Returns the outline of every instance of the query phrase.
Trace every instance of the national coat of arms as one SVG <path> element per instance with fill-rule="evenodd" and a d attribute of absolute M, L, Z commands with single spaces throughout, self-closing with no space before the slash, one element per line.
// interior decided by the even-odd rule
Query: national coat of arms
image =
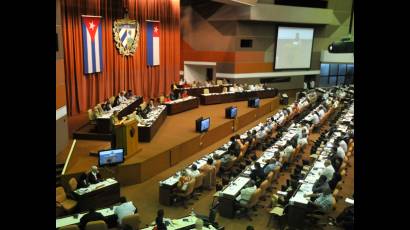
<path fill-rule="evenodd" d="M 134 54 L 138 45 L 139 39 L 139 24 L 136 20 L 132 20 L 127 18 L 123 19 L 119 19 L 114 21 L 114 26 L 113 31 L 114 35 L 114 39 L 116 43 L 116 47 L 117 47 L 120 53 L 120 54 L 129 56 Z"/>

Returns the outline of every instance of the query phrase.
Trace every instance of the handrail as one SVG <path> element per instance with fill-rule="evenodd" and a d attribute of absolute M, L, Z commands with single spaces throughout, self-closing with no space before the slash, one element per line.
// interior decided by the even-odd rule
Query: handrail
<path fill-rule="evenodd" d="M 71 148 L 68 156 L 65 162 L 64 167 L 62 173 L 62 175 L 64 175 L 69 161 L 71 157 L 71 155 L 73 151 L 74 147 L 76 143 L 76 139 L 74 139 L 73 144 L 72 143 Z"/>

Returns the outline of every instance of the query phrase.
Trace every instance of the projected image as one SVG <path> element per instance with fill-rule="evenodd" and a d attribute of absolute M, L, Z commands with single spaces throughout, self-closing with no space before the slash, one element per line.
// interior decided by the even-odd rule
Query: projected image
<path fill-rule="evenodd" d="M 313 28 L 306 28 L 286 27 L 278 26 L 278 32 L 276 46 L 275 69 L 289 69 L 306 68 L 310 68 L 311 56 L 313 40 Z"/>

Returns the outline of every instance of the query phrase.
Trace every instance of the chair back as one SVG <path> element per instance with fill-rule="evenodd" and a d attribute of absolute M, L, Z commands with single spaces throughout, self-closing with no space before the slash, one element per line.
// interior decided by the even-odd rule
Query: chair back
<path fill-rule="evenodd" d="M 108 230 L 107 224 L 103 221 L 101 220 L 97 220 L 99 221 L 92 221 L 87 223 L 85 227 L 85 230 Z"/>
<path fill-rule="evenodd" d="M 221 80 L 217 80 L 216 83 L 218 85 L 222 85 L 223 83 L 223 81 Z"/>
<path fill-rule="evenodd" d="M 56 188 L 56 201 L 60 203 L 64 202 L 67 199 L 65 191 L 63 187 L 61 186 L 60 186 Z"/>
<path fill-rule="evenodd" d="M 223 91 L 224 93 L 228 92 L 228 91 L 227 87 L 223 87 Z"/>
<path fill-rule="evenodd" d="M 203 94 L 209 94 L 210 92 L 208 88 L 206 88 L 203 90 Z"/>
<path fill-rule="evenodd" d="M 262 194 L 264 194 L 269 186 L 269 184 L 268 180 L 265 179 L 261 184 L 260 187 Z"/>
<path fill-rule="evenodd" d="M 343 178 L 346 174 L 346 170 L 342 170 L 340 173 L 340 174 Z"/>
<path fill-rule="evenodd" d="M 336 209 L 336 203 L 337 203 L 335 198 L 336 197 L 332 196 L 332 208 L 335 209 Z"/>
<path fill-rule="evenodd" d="M 141 222 L 140 219 L 139 214 L 137 213 L 135 214 L 129 215 L 122 218 L 122 224 L 125 225 L 127 225 L 126 224 L 131 226 L 133 230 L 138 230 Z"/>
<path fill-rule="evenodd" d="M 339 191 L 339 189 L 335 188 L 332 195 L 334 196 L 332 197 L 336 197 L 338 195 Z"/>
<path fill-rule="evenodd" d="M 258 201 L 262 194 L 262 190 L 259 188 L 257 188 L 255 192 L 256 193 L 253 193 L 249 201 L 246 206 L 248 208 L 250 208 L 256 205 Z"/>
<path fill-rule="evenodd" d="M 219 171 L 221 166 L 221 160 L 217 159 L 219 160 L 215 160 L 215 165 L 214 163 L 215 167 L 215 172 L 217 175 Z"/>
<path fill-rule="evenodd" d="M 269 172 L 266 178 L 266 179 L 270 185 L 271 183 L 272 185 L 273 180 L 274 172 L 272 171 L 270 172 Z"/>
<path fill-rule="evenodd" d="M 196 180 L 197 179 L 193 178 L 188 182 L 188 186 L 186 191 L 183 196 L 186 197 L 192 194 L 194 190 L 195 186 Z"/>
<path fill-rule="evenodd" d="M 160 96 L 160 103 L 163 104 L 165 99 L 165 97 L 164 96 Z"/>
<path fill-rule="evenodd" d="M 195 184 L 194 189 L 200 188 L 203 184 L 205 173 L 200 173 L 200 175 L 196 177 L 195 178 Z"/>
<path fill-rule="evenodd" d="M 80 230 L 80 228 L 76 225 L 69 225 L 61 227 L 60 226 L 59 230 Z"/>
<path fill-rule="evenodd" d="M 68 183 L 70 187 L 71 191 L 73 191 L 77 189 L 78 183 L 76 179 L 77 178 L 72 177 L 68 182 Z"/>
<path fill-rule="evenodd" d="M 279 197 L 277 194 L 272 194 L 271 200 L 272 208 L 276 207 L 278 205 L 278 201 Z"/>
<path fill-rule="evenodd" d="M 94 113 L 93 113 L 92 109 L 88 109 L 87 113 L 88 111 L 88 115 L 89 121 L 94 121 L 95 119 Z"/>

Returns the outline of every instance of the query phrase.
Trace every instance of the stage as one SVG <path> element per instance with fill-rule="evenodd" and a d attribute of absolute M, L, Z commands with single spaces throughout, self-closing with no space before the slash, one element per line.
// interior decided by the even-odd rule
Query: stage
<path fill-rule="evenodd" d="M 148 143 L 140 142 L 141 151 L 135 154 L 129 154 L 123 164 L 106 170 L 100 170 L 106 176 L 114 176 L 120 182 L 121 186 L 130 185 L 143 182 L 183 160 L 197 152 L 209 146 L 225 137 L 230 136 L 237 130 L 252 122 L 256 119 L 275 110 L 279 107 L 279 97 L 262 99 L 259 108 L 248 108 L 247 101 L 243 101 L 213 105 L 202 105 L 198 108 L 167 117 L 152 140 Z M 97 152 L 98 150 L 110 148 L 110 141 L 83 140 L 79 140 L 76 145 L 73 152 L 65 174 L 62 179 L 62 182 L 69 178 L 82 172 L 89 170 L 92 165 L 97 165 L 97 158 L 89 155 L 90 151 Z M 195 119 L 202 117 L 211 117 L 211 124 L 208 132 L 202 134 L 195 132 Z M 225 118 L 225 108 L 234 105 L 238 107 L 238 114 L 236 119 L 231 120 Z"/>

